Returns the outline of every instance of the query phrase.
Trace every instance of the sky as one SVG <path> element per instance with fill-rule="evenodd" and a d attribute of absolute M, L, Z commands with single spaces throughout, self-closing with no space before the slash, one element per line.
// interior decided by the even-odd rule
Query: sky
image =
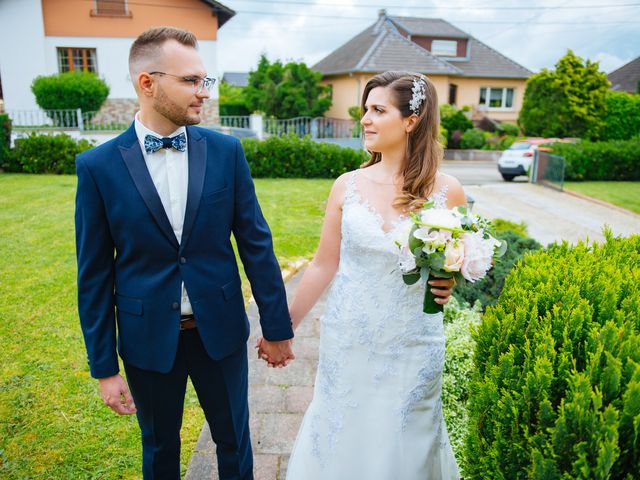
<path fill-rule="evenodd" d="M 600 70 L 609 73 L 640 55 L 640 0 L 492 0 L 390 0 L 219 0 L 222 4 L 236 11 L 236 15 L 221 28 L 218 34 L 218 70 L 221 75 L 226 72 L 246 72 L 254 68 L 263 51 L 272 62 L 276 59 L 302 61 L 311 66 L 375 22 L 380 9 L 385 8 L 388 15 L 444 19 L 518 63 L 534 72 L 553 67 L 569 48 L 582 58 L 600 62 Z"/>

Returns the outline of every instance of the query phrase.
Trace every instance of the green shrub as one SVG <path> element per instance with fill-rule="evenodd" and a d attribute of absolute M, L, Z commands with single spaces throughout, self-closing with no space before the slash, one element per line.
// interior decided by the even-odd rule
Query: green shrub
<path fill-rule="evenodd" d="M 80 153 L 93 147 L 92 143 L 84 139 L 77 141 L 73 138 L 65 134 L 51 135 L 31 133 L 28 137 L 16 139 L 14 149 L 10 152 L 9 157 L 12 171 L 20 171 L 26 173 L 40 173 L 75 174 L 75 157 Z"/>
<path fill-rule="evenodd" d="M 594 181 L 603 180 L 626 181 L 635 181 L 640 180 L 640 136 L 627 141 L 622 140 L 601 142 L 580 141 L 574 144 L 566 143 L 555 143 L 551 145 L 553 153 L 562 156 L 566 160 L 565 180 L 590 180 Z"/>
<path fill-rule="evenodd" d="M 473 353 L 475 349 L 475 342 L 471 334 L 472 330 L 476 329 L 481 319 L 481 308 L 478 303 L 471 309 L 468 304 L 458 302 L 455 298 L 451 298 L 444 308 L 444 320 L 446 343 L 446 355 L 443 376 L 442 393 L 443 411 L 451 444 L 462 475 L 465 471 L 464 444 L 467 435 L 468 423 L 467 406 L 469 391 L 469 381 L 473 367 Z"/>
<path fill-rule="evenodd" d="M 605 231 L 606 242 L 602 244 L 554 245 L 547 250 L 525 256 L 524 260 L 508 277 L 497 305 L 488 309 L 476 334 L 476 346 L 468 409 L 469 419 L 469 436 L 466 443 L 467 473 L 470 478 L 553 480 L 568 479 L 599 479 L 630 480 L 637 477 L 640 451 L 640 235 L 614 239 L 610 231 Z"/>
<path fill-rule="evenodd" d="M 0 168 L 4 168 L 5 160 L 9 152 L 10 147 L 11 143 L 11 121 L 8 114 L 0 114 Z"/>
<path fill-rule="evenodd" d="M 37 104 L 44 110 L 79 109 L 85 112 L 98 111 L 106 99 L 109 93 L 109 88 L 104 80 L 92 73 L 84 72 L 68 72 L 49 76 L 39 76 L 35 78 L 31 87 L 36 99 Z M 75 126 L 75 116 L 70 126 Z"/>
<path fill-rule="evenodd" d="M 454 292 L 454 296 L 461 301 L 467 302 L 473 305 L 477 300 L 485 307 L 493 305 L 496 303 L 505 283 L 505 279 L 517 263 L 523 258 L 525 254 L 531 252 L 541 249 L 542 247 L 536 240 L 528 237 L 522 231 L 524 225 L 519 225 L 515 224 L 516 231 L 509 229 L 501 231 L 497 229 L 497 238 L 507 241 L 507 250 L 503 256 L 498 260 L 493 268 L 487 273 L 486 277 L 473 283 L 469 282 L 456 286 Z"/>
<path fill-rule="evenodd" d="M 502 122 L 498 123 L 497 128 L 498 132 L 504 135 L 517 136 L 521 133 L 520 132 L 519 127 L 515 124 L 507 122 Z"/>
<path fill-rule="evenodd" d="M 603 131 L 602 139 L 607 140 L 628 140 L 640 133 L 640 95 L 623 92 L 615 92 L 611 91 L 607 93 L 606 102 L 606 108 L 605 123 Z"/>
<path fill-rule="evenodd" d="M 454 106 L 447 104 L 440 105 L 440 119 L 442 127 L 447 130 L 447 148 L 460 148 L 460 140 L 463 132 L 473 128 L 473 124 L 469 118 L 464 114 L 464 110 L 459 110 Z"/>
<path fill-rule="evenodd" d="M 485 142 L 484 132 L 478 128 L 474 128 L 468 130 L 463 133 L 460 142 L 460 147 L 463 149 L 480 149 L 484 146 Z"/>
<path fill-rule="evenodd" d="M 360 106 L 356 105 L 348 108 L 348 113 L 350 117 L 354 122 L 354 126 L 351 132 L 353 138 L 359 138 L 362 134 L 362 126 L 360 122 L 361 118 L 361 110 Z"/>
<path fill-rule="evenodd" d="M 364 150 L 357 150 L 341 147 L 335 144 L 312 141 L 309 137 L 299 138 L 291 134 L 283 137 L 273 136 L 261 141 L 253 138 L 241 139 L 253 177 L 258 178 L 335 178 L 346 172 L 357 168 L 370 157 Z"/>

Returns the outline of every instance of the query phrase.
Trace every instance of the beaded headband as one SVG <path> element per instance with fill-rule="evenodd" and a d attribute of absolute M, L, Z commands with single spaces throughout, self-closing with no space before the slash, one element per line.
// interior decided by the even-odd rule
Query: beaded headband
<path fill-rule="evenodd" d="M 409 103 L 409 109 L 417 115 L 419 114 L 422 103 L 426 98 L 426 78 L 421 75 L 413 80 L 412 97 Z"/>

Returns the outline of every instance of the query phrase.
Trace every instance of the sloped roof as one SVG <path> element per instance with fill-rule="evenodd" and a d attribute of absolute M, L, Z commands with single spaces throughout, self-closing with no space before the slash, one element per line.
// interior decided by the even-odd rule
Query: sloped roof
<path fill-rule="evenodd" d="M 468 34 L 442 19 L 391 16 L 388 17 L 391 21 L 405 30 L 411 35 L 422 35 L 448 37 L 469 38 Z"/>
<path fill-rule="evenodd" d="M 211 0 L 201 0 L 205 3 L 210 6 L 215 13 L 218 17 L 218 28 L 222 27 L 225 23 L 233 17 L 236 13 L 235 11 L 217 1 Z"/>
<path fill-rule="evenodd" d="M 615 70 L 608 74 L 608 80 L 612 83 L 611 90 L 618 91 L 622 91 L 632 93 L 638 93 L 640 78 L 640 56 L 630 62 Z"/>
<path fill-rule="evenodd" d="M 356 72 L 380 72 L 390 70 L 408 70 L 428 74 L 460 74 L 461 72 L 458 68 L 439 58 L 399 34 L 393 25 L 386 22 L 378 22 L 356 36 L 312 67 L 326 75 Z"/>
<path fill-rule="evenodd" d="M 408 70 L 428 74 L 445 74 L 457 76 L 504 78 L 528 78 L 532 72 L 445 21 L 440 19 L 426 19 L 411 17 L 389 17 L 381 13 L 378 21 L 357 35 L 312 67 L 325 75 L 364 72 L 381 72 L 389 70 Z M 469 42 L 469 58 L 452 60 L 437 56 L 401 35 L 398 27 L 412 35 L 466 38 Z"/>
<path fill-rule="evenodd" d="M 248 85 L 249 72 L 225 72 L 223 75 L 222 80 L 231 85 L 240 87 L 244 87 Z"/>

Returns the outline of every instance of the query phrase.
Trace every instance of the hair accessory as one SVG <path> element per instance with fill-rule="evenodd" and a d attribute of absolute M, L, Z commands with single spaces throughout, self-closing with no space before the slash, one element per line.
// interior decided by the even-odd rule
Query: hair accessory
<path fill-rule="evenodd" d="M 426 81 L 425 77 L 421 75 L 413 80 L 412 97 L 409 103 L 410 110 L 416 114 L 419 114 L 420 108 L 423 102 L 426 98 Z"/>

